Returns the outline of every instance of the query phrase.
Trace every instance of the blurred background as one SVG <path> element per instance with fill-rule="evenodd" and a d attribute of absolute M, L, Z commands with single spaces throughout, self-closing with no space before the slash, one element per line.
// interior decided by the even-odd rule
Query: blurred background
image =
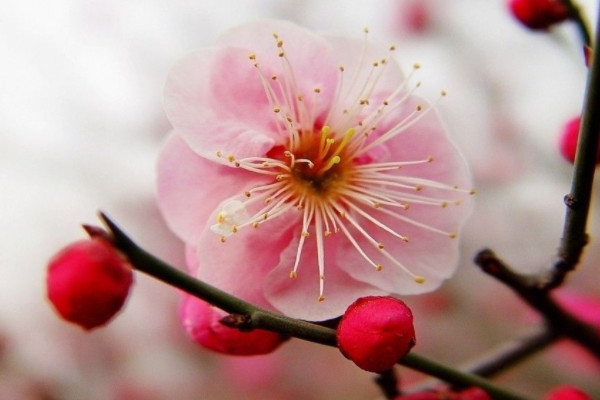
<path fill-rule="evenodd" d="M 418 352 L 444 362 L 456 364 L 537 325 L 540 319 L 505 288 L 479 272 L 471 260 L 477 250 L 489 246 L 519 271 L 536 272 L 551 265 L 559 243 L 564 215 L 563 195 L 569 191 L 571 166 L 559 156 L 557 140 L 565 122 L 580 112 L 586 73 L 575 27 L 568 23 L 547 34 L 530 32 L 513 20 L 502 0 L 336 0 L 162 1 L 25 0 L 4 3 L 0 11 L 0 297 L 0 399 L 101 399 L 118 400 L 193 399 L 381 399 L 370 374 L 360 370 L 341 356 L 337 350 L 292 340 L 272 355 L 248 358 L 234 358 L 212 354 L 191 344 L 180 328 L 177 315 L 179 297 L 176 291 L 140 274 L 125 310 L 107 327 L 88 334 L 58 319 L 45 297 L 45 269 L 48 258 L 65 244 L 84 237 L 80 223 L 97 223 L 96 210 L 105 210 L 144 247 L 176 265 L 183 266 L 182 246 L 163 224 L 154 201 L 155 158 L 170 126 L 162 110 L 162 89 L 170 67 L 186 53 L 211 44 L 223 29 L 257 18 L 286 18 L 313 29 L 357 35 L 369 25 L 372 38 L 397 45 L 396 59 L 407 69 L 416 61 L 422 64 L 423 95 L 434 99 L 443 87 L 450 94 L 439 106 L 452 135 L 471 165 L 478 192 L 475 212 L 462 235 L 463 257 L 458 274 L 436 293 L 404 299 L 415 311 Z M 572 344 L 563 343 L 500 376 L 498 381 L 536 399 L 557 383 L 575 384 L 600 399 L 599 366 Z M 600 223 L 595 203 L 589 227 L 592 239 L 582 265 L 561 291 L 600 297 L 598 235 Z M 598 6 L 597 1 L 580 1 L 593 25 Z M 408 383 L 424 378 L 401 367 L 402 381 Z"/>

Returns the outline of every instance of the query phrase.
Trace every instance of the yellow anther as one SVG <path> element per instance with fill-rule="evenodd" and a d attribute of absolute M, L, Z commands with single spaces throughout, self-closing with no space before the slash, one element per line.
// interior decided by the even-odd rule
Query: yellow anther
<path fill-rule="evenodd" d="M 323 302 L 325 299 L 326 298 L 322 295 L 319 295 L 317 300 L 320 302 Z"/>
<path fill-rule="evenodd" d="M 235 161 L 235 157 L 234 156 L 230 154 L 230 155 L 227 156 L 227 160 L 230 162 L 231 162 Z"/>
<path fill-rule="evenodd" d="M 220 158 L 222 157 L 222 153 L 221 151 L 217 151 L 216 154 L 217 157 Z"/>
<path fill-rule="evenodd" d="M 337 164 L 341 161 L 341 158 L 337 155 L 330 157 L 327 163 L 318 171 L 318 173 L 322 173 L 327 171 Z"/>
<path fill-rule="evenodd" d="M 256 222 L 253 222 L 252 226 L 254 227 L 252 228 L 256 228 L 255 229 L 259 227 L 259 222 L 255 221 Z"/>
<path fill-rule="evenodd" d="M 330 235 L 332 234 L 331 231 L 325 231 L 324 234 L 325 238 L 326 237 L 332 236 Z"/>
<path fill-rule="evenodd" d="M 378 245 L 377 245 L 380 250 L 383 250 L 385 247 L 383 243 L 379 242 Z"/>
<path fill-rule="evenodd" d="M 416 283 L 421 284 L 425 282 L 425 278 L 423 276 L 415 275 L 413 278 Z"/>
<path fill-rule="evenodd" d="M 396 50 L 396 46 L 394 45 L 392 45 L 389 47 L 389 51 L 394 51 Z"/>
<path fill-rule="evenodd" d="M 217 223 L 220 224 L 224 223 L 226 220 L 226 219 L 225 215 L 221 212 L 219 212 L 216 217 Z"/>
<path fill-rule="evenodd" d="M 289 275 L 289 276 L 291 279 L 295 279 L 297 278 L 297 274 L 296 271 L 294 271 L 292 270 Z"/>
<path fill-rule="evenodd" d="M 321 88 L 317 87 L 316 87 L 312 90 L 316 93 L 320 93 L 321 92 Z"/>
<path fill-rule="evenodd" d="M 414 63 L 413 65 L 413 69 L 417 70 L 421 68 L 421 65 L 418 63 Z"/>
<path fill-rule="evenodd" d="M 220 241 L 221 243 L 225 243 L 226 241 L 226 240 L 225 236 L 220 236 Z"/>
<path fill-rule="evenodd" d="M 384 267 L 380 264 L 377 264 L 375 268 L 376 271 L 378 272 L 382 270 L 383 268 Z"/>
<path fill-rule="evenodd" d="M 256 54 L 254 53 L 250 53 L 248 56 L 249 59 L 251 60 L 255 60 L 256 58 Z"/>
<path fill-rule="evenodd" d="M 231 228 L 231 230 L 233 233 L 237 233 L 238 231 L 237 225 L 236 227 L 234 224 Z"/>
<path fill-rule="evenodd" d="M 309 233 L 308 231 L 304 231 L 301 233 L 302 237 L 307 238 L 311 235 Z"/>
<path fill-rule="evenodd" d="M 246 197 L 251 197 L 251 192 L 249 191 L 245 191 L 244 194 Z"/>
<path fill-rule="evenodd" d="M 423 107 L 421 104 L 418 104 L 416 107 L 416 111 L 422 111 Z"/>
<path fill-rule="evenodd" d="M 278 113 L 282 110 L 281 109 L 279 106 L 274 106 L 273 108 L 273 112 Z"/>
<path fill-rule="evenodd" d="M 476 190 L 475 189 L 471 189 L 469 192 L 470 195 L 474 195 L 476 194 Z"/>
<path fill-rule="evenodd" d="M 449 236 L 451 239 L 455 239 L 458 236 L 456 232 L 451 232 L 449 235 Z"/>

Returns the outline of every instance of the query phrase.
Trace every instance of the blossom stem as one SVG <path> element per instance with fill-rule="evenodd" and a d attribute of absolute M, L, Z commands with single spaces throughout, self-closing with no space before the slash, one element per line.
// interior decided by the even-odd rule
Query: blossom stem
<path fill-rule="evenodd" d="M 600 51 L 593 51 L 584 101 L 580 131 L 574 166 L 573 177 L 570 193 L 564 197 L 567 208 L 562 238 L 558 255 L 559 259 L 555 264 L 551 275 L 542 286 L 547 290 L 560 286 L 569 272 L 573 270 L 579 262 L 583 249 L 587 242 L 586 225 L 588 217 L 595 171 L 598 154 L 598 148 L 600 128 L 600 80 Z M 600 42 L 600 24 L 596 31 L 596 43 Z M 600 23 L 600 10 L 598 18 Z"/>
<path fill-rule="evenodd" d="M 590 30 L 588 24 L 581 13 L 580 6 L 571 0 L 561 0 L 562 4 L 568 9 L 570 15 L 570 19 L 576 23 L 577 27 L 584 47 L 591 47 L 591 37 Z"/>
<path fill-rule="evenodd" d="M 253 305 L 188 275 L 154 256 L 140 247 L 104 213 L 100 213 L 100 217 L 109 229 L 113 243 L 127 258 L 134 269 L 145 273 L 161 281 L 197 297 L 227 312 L 246 316 L 244 324 L 247 329 L 258 328 L 272 331 L 317 343 L 337 347 L 336 333 L 334 329 L 305 321 L 294 319 L 270 312 Z M 469 373 L 459 371 L 411 352 L 399 362 L 405 366 L 435 377 L 457 386 L 477 386 L 482 388 L 495 400 L 527 400 L 526 398 L 499 387 L 482 377 Z"/>
<path fill-rule="evenodd" d="M 385 396 L 386 399 L 393 399 L 400 395 L 398 379 L 394 369 L 392 369 L 379 373 L 374 379 L 375 383 L 378 385 Z"/>
<path fill-rule="evenodd" d="M 489 249 L 484 249 L 477 254 L 475 262 L 482 270 L 507 285 L 532 307 L 538 311 L 546 320 L 551 330 L 560 336 L 566 337 L 577 342 L 586 348 L 600 360 L 600 336 L 593 327 L 576 318 L 567 312 L 551 298 L 548 291 L 535 285 L 536 278 L 520 275 L 514 272 Z"/>
<path fill-rule="evenodd" d="M 545 326 L 501 344 L 473 360 L 461 366 L 459 369 L 479 376 L 489 378 L 496 375 L 517 364 L 532 355 L 542 350 L 556 341 L 559 337 L 554 331 Z M 414 393 L 429 390 L 440 384 L 439 381 L 434 378 L 410 387 L 410 393 Z"/>

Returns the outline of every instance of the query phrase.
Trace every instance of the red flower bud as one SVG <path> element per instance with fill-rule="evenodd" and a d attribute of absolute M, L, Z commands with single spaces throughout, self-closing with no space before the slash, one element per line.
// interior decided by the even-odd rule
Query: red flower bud
<path fill-rule="evenodd" d="M 568 9 L 562 4 L 560 0 L 509 0 L 508 5 L 514 17 L 527 27 L 533 30 L 546 30 L 552 25 L 567 20 L 570 15 Z"/>
<path fill-rule="evenodd" d="M 48 264 L 47 279 L 47 289 L 48 297 L 58 313 L 63 318 L 78 325 L 87 330 L 106 324 L 122 307 L 126 299 L 133 280 L 133 275 L 131 269 L 117 251 L 105 240 L 98 238 L 83 240 L 68 245 L 52 258 Z"/>
<path fill-rule="evenodd" d="M 401 301 L 392 297 L 369 296 L 359 299 L 348 307 L 337 328 L 337 334 L 338 346 L 343 355 L 351 360 L 362 369 L 373 372 L 379 372 L 389 369 L 403 357 L 416 343 L 412 311 Z"/>
<path fill-rule="evenodd" d="M 478 387 L 472 387 L 461 391 L 456 395 L 455 400 L 491 400 L 491 397 L 482 389 Z"/>
<path fill-rule="evenodd" d="M 579 115 L 566 123 L 559 139 L 559 149 L 563 157 L 571 163 L 574 163 L 576 152 L 579 134 L 581 118 Z M 597 159 L 596 163 L 600 165 L 600 149 L 599 147 Z"/>
<path fill-rule="evenodd" d="M 441 398 L 439 394 L 435 392 L 427 391 L 429 392 L 421 392 L 403 395 L 394 398 L 393 400 L 440 400 L 440 397 Z"/>
<path fill-rule="evenodd" d="M 592 398 L 580 390 L 571 386 L 561 386 L 555 388 L 548 393 L 542 400 L 592 400 Z"/>
<path fill-rule="evenodd" d="M 270 353 L 279 347 L 288 338 L 279 334 L 264 330 L 257 329 L 247 332 L 225 326 L 220 321 L 226 314 L 207 303 L 191 295 L 185 294 L 180 309 L 180 316 L 181 322 L 187 334 L 198 344 L 208 349 L 224 354 L 244 356 L 266 354 Z"/>

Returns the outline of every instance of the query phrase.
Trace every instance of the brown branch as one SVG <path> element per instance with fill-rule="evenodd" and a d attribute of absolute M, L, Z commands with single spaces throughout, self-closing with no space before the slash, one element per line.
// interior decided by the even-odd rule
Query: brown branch
<path fill-rule="evenodd" d="M 596 328 L 580 320 L 566 311 L 552 299 L 547 289 L 536 285 L 536 278 L 518 274 L 513 271 L 489 249 L 484 249 L 477 254 L 475 262 L 483 271 L 507 285 L 514 291 L 528 304 L 542 315 L 546 320 L 551 331 L 560 336 L 564 336 L 577 342 L 586 348 L 600 360 L 600 336 Z"/>

